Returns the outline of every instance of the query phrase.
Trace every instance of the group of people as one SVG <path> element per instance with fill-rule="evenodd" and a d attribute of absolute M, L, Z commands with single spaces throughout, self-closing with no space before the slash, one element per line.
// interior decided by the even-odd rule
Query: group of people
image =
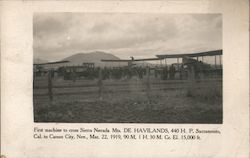
<path fill-rule="evenodd" d="M 134 66 L 112 67 L 96 67 L 92 66 L 90 67 L 82 65 L 80 66 L 70 66 L 60 67 L 55 70 L 50 70 L 50 74 L 53 79 L 55 75 L 64 78 L 64 80 L 71 80 L 75 81 L 77 79 L 100 79 L 104 80 L 115 79 L 130 79 L 134 77 L 140 79 L 148 77 L 152 78 L 152 77 L 164 80 L 185 79 L 189 78 L 193 76 L 193 78 L 203 78 L 208 76 L 211 74 L 215 74 L 218 76 L 222 75 L 222 70 L 214 71 L 209 64 L 204 64 L 203 62 L 192 59 L 184 59 L 182 64 L 178 64 L 180 65 L 175 64 L 160 66 Z M 43 67 L 35 67 L 34 72 L 34 76 L 42 76 L 47 74 L 47 71 L 44 70 Z"/>
<path fill-rule="evenodd" d="M 158 78 L 164 80 L 173 79 L 177 79 L 175 74 L 179 73 L 180 75 L 178 76 L 182 76 L 180 73 L 181 71 L 177 69 L 174 65 L 169 65 L 171 66 L 157 67 L 159 66 L 151 67 L 144 67 L 140 66 L 136 67 L 131 67 L 127 66 L 121 67 L 106 67 L 102 68 L 98 67 L 87 68 L 75 67 L 62 67 L 57 70 L 57 72 L 59 76 L 63 76 L 65 80 L 74 80 L 78 78 L 92 79 L 96 79 L 101 77 L 102 80 L 115 79 L 130 79 L 133 77 L 135 77 L 139 79 L 142 79 L 148 76 Z"/>

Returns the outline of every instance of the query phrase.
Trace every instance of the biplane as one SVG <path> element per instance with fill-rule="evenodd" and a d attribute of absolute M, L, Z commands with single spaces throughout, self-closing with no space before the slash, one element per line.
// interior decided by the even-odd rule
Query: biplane
<path fill-rule="evenodd" d="M 201 52 L 195 53 L 179 54 L 170 54 L 156 55 L 157 57 L 161 59 L 176 58 L 177 60 L 177 62 L 179 62 L 179 58 L 196 58 L 197 62 L 201 56 L 202 59 L 201 60 L 203 63 L 203 57 L 208 56 L 214 56 L 215 58 L 215 65 L 217 65 L 217 56 L 219 56 L 219 61 L 221 65 L 221 60 L 222 50 L 214 50 L 212 51 Z"/>
<path fill-rule="evenodd" d="M 59 65 L 63 63 L 67 63 L 70 61 L 57 61 L 53 62 L 39 63 L 37 63 L 33 64 L 34 68 L 33 66 L 34 77 L 37 76 L 41 76 L 47 73 L 51 70 L 52 70 L 56 71 L 54 69 L 55 65 Z"/>
<path fill-rule="evenodd" d="M 156 58 L 152 58 L 136 59 L 132 56 L 130 60 L 128 59 L 116 59 L 118 60 L 110 59 L 103 59 L 100 61 L 105 62 L 127 62 L 128 64 L 128 66 L 132 66 L 136 64 L 133 62 L 144 61 L 152 61 L 161 60 L 159 61 L 165 60 L 171 58 L 176 58 L 177 60 L 177 64 L 175 65 L 180 65 L 179 60 L 180 58 L 191 59 L 196 58 L 196 61 L 198 61 L 201 56 L 202 60 L 203 63 L 203 57 L 206 56 L 214 56 L 215 58 L 215 65 L 217 65 L 217 56 L 219 56 L 219 65 L 221 65 L 221 60 L 222 50 L 216 50 L 212 51 L 202 52 L 196 53 L 178 54 L 172 54 L 156 55 Z"/>
<path fill-rule="evenodd" d="M 178 67 L 177 68 L 177 72 L 179 71 L 183 71 L 183 68 L 187 70 L 188 71 L 193 71 L 195 77 L 207 75 L 209 74 L 211 76 L 222 76 L 222 61 L 221 63 L 222 50 L 215 50 L 211 51 L 201 52 L 196 53 L 178 54 L 172 54 L 156 55 L 157 57 L 166 62 L 166 59 L 172 58 L 176 58 Z M 209 64 L 204 62 L 204 57 L 207 57 L 205 56 L 214 57 L 214 65 Z M 180 57 L 182 59 L 182 63 L 180 65 L 179 61 Z M 179 65 L 183 66 L 181 67 L 181 69 Z M 218 56 L 219 58 L 219 59 L 217 58 Z M 198 59 L 202 58 L 201 59 L 201 60 Z"/>
<path fill-rule="evenodd" d="M 150 69 L 155 71 L 153 72 L 160 73 L 168 73 L 168 71 L 173 73 L 173 77 L 175 73 L 176 74 L 180 74 L 178 75 L 181 76 L 181 73 L 188 73 L 183 71 L 190 71 L 190 69 L 194 69 L 194 74 L 195 72 L 197 77 L 200 74 L 215 74 L 221 76 L 222 76 L 222 65 L 221 60 L 222 50 L 214 50 L 212 51 L 200 52 L 196 53 L 178 54 L 170 54 L 156 55 L 156 58 L 154 58 L 134 59 L 134 57 L 129 57 L 132 59 L 128 60 L 124 59 L 112 60 L 100 60 L 103 62 L 127 62 L 128 64 L 128 68 L 132 68 L 135 64 L 135 62 L 142 61 L 160 61 L 160 67 L 154 66 L 156 67 L 152 68 Z M 206 57 L 207 56 L 214 56 L 214 65 L 211 65 L 204 62 L 204 57 Z M 172 63 L 168 69 L 167 59 L 177 59 L 177 63 Z M 161 64 L 164 62 L 162 62 L 164 59 L 165 63 L 166 64 Z M 179 59 L 182 59 L 182 62 L 179 61 Z M 216 58 L 219 57 L 219 59 Z"/>

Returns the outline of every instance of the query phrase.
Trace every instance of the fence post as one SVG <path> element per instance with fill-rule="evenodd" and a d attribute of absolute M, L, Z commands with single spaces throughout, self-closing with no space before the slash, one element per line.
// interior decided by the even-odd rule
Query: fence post
<path fill-rule="evenodd" d="M 53 85 L 52 84 L 52 72 L 51 71 L 53 70 L 49 70 L 48 75 L 48 93 L 50 101 L 54 100 L 53 99 L 53 95 L 52 88 Z"/>
<path fill-rule="evenodd" d="M 150 91 L 150 67 L 147 67 L 146 72 L 147 77 L 146 78 L 146 83 L 147 93 L 149 97 Z"/>
<path fill-rule="evenodd" d="M 147 67 L 147 83 L 146 81 L 147 86 L 147 90 L 150 90 L 150 69 L 151 68 Z"/>
<path fill-rule="evenodd" d="M 102 71 L 100 67 L 99 71 L 99 75 L 97 76 L 99 76 L 98 80 L 99 94 L 99 99 L 102 100 L 103 84 L 102 81 Z"/>
<path fill-rule="evenodd" d="M 188 85 L 187 96 L 193 96 L 194 92 L 195 87 L 194 89 L 195 83 L 195 70 L 193 65 L 190 65 L 190 68 L 188 70 Z"/>
<path fill-rule="evenodd" d="M 189 70 L 188 71 L 188 77 L 189 81 L 194 81 L 195 77 L 195 73 L 194 66 L 191 65 Z"/>

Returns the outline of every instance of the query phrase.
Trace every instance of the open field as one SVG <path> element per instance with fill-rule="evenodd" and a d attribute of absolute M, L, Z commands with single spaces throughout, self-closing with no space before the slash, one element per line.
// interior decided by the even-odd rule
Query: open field
<path fill-rule="evenodd" d="M 55 79 L 53 82 L 53 100 L 50 102 L 47 92 L 48 92 L 46 79 L 41 78 L 34 81 L 34 118 L 35 122 L 54 122 L 87 123 L 222 123 L 222 80 L 212 80 L 196 81 L 195 83 L 191 83 L 184 80 L 171 80 L 166 81 L 158 80 L 151 80 L 149 88 L 145 82 L 147 81 L 134 79 L 130 80 L 103 81 L 103 89 L 101 95 L 98 93 L 99 89 L 97 85 L 97 81 L 78 80 L 75 82 L 69 81 L 65 81 L 61 79 Z"/>

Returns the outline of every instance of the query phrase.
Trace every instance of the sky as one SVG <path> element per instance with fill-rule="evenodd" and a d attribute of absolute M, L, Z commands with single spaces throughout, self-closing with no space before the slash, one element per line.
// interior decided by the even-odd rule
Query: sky
<path fill-rule="evenodd" d="M 171 54 L 192 53 L 220 49 L 222 49 L 222 14 L 167 14 L 163 13 L 159 14 L 155 13 L 73 13 L 35 13 L 33 17 L 33 42 L 34 58 L 39 58 L 44 60 L 53 61 L 60 60 L 74 54 L 81 53 L 88 53 L 94 51 L 103 51 L 114 55 L 122 59 L 129 59 L 130 56 L 134 56 L 134 58 L 151 58 L 158 54 Z"/>

